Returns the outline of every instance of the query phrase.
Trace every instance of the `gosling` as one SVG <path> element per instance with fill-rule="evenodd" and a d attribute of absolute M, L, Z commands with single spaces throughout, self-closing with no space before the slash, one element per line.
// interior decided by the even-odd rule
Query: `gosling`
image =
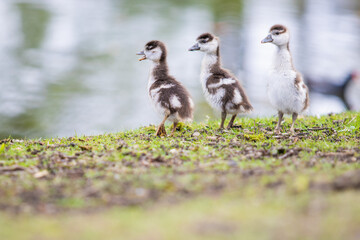
<path fill-rule="evenodd" d="M 193 117 L 194 106 L 193 101 L 189 93 L 184 86 L 173 77 L 169 75 L 167 61 L 166 62 L 167 52 L 164 42 L 154 40 L 147 43 L 143 51 L 136 54 L 143 56 L 138 60 L 141 61 L 147 59 L 152 62 L 148 84 L 148 93 L 151 101 L 154 107 L 163 119 L 156 131 L 156 136 L 166 136 L 165 123 L 168 120 L 173 122 L 172 136 L 174 135 L 177 125 L 180 121 L 192 121 Z"/>
<path fill-rule="evenodd" d="M 260 42 L 265 43 L 271 43 L 277 46 L 277 51 L 274 68 L 270 74 L 267 90 L 270 103 L 278 112 L 278 122 L 274 132 L 278 134 L 280 132 L 282 119 L 284 114 L 291 114 L 292 116 L 291 133 L 294 133 L 294 125 L 298 115 L 309 107 L 309 94 L 308 89 L 303 80 L 302 76 L 294 67 L 289 47 L 289 41 L 290 35 L 288 30 L 285 26 L 277 24 L 271 27 L 268 36 Z"/>
<path fill-rule="evenodd" d="M 205 53 L 202 61 L 200 79 L 205 97 L 212 108 L 220 112 L 221 112 L 221 120 L 220 129 L 224 129 L 224 124 L 227 114 L 232 114 L 231 120 L 230 120 L 226 128 L 232 128 L 237 114 L 241 113 L 250 112 L 253 108 L 243 88 L 237 78 L 228 70 L 223 68 L 221 63 L 220 54 L 219 38 L 210 33 L 204 33 L 199 36 L 195 45 L 190 48 L 189 51 L 200 51 Z"/>

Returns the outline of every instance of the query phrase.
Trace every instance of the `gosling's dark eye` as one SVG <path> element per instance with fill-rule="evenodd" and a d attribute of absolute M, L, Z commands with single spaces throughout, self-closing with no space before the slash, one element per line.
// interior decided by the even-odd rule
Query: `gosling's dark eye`
<path fill-rule="evenodd" d="M 149 46 L 147 46 L 146 48 L 147 50 L 151 50 L 156 46 L 151 45 Z"/>
<path fill-rule="evenodd" d="M 280 33 L 278 32 L 276 32 L 275 35 L 280 35 Z"/>
<path fill-rule="evenodd" d="M 201 40 L 199 41 L 201 44 L 205 44 L 206 42 L 206 40 Z"/>

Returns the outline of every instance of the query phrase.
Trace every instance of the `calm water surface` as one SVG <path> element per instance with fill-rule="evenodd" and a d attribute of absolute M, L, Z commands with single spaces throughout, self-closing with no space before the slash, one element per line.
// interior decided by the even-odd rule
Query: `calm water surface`
<path fill-rule="evenodd" d="M 147 79 L 150 63 L 137 61 L 136 52 L 142 49 L 147 40 L 160 39 L 168 45 L 170 72 L 188 87 L 196 102 L 196 120 L 203 121 L 208 117 L 217 117 L 204 100 L 199 80 L 201 53 L 187 51 L 199 34 L 210 30 L 221 37 L 221 51 L 224 65 L 236 74 L 246 88 L 255 108 L 251 116 L 270 116 L 276 113 L 269 105 L 265 93 L 266 75 L 271 65 L 275 48 L 270 45 L 261 45 L 260 40 L 265 37 L 271 24 L 284 23 L 291 29 L 292 37 L 291 47 L 296 67 L 305 74 L 314 77 L 328 77 L 330 81 L 341 82 L 346 74 L 353 69 L 360 69 L 360 0 L 319 0 L 315 1 L 287 0 L 210 0 L 195 1 L 135 0 L 59 0 L 43 1 L 29 0 L 15 1 L 5 0 L 0 2 L 0 137 L 44 137 L 98 134 L 123 130 L 151 124 L 157 124 L 160 120 L 151 107 L 147 94 Z M 311 108 L 308 114 L 322 114 L 344 111 L 344 105 L 338 98 L 312 94 Z M 360 86 L 354 83 L 347 91 L 349 99 L 356 108 L 360 109 Z"/>

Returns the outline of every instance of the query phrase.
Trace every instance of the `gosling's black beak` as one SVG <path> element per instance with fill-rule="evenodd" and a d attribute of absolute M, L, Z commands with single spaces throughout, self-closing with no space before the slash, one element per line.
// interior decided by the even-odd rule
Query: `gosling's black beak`
<path fill-rule="evenodd" d="M 189 50 L 190 51 L 195 51 L 200 50 L 199 44 L 197 42 L 196 44 L 192 46 Z"/>
<path fill-rule="evenodd" d="M 142 51 L 135 54 L 138 55 L 143 55 L 143 57 L 138 60 L 141 61 L 146 59 L 146 57 L 144 51 Z"/>
<path fill-rule="evenodd" d="M 261 43 L 266 43 L 273 42 L 273 39 L 270 33 L 266 38 L 261 41 Z"/>

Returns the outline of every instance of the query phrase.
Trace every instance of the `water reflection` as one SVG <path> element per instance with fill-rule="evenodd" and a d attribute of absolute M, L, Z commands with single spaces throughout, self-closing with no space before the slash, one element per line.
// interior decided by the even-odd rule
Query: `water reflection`
<path fill-rule="evenodd" d="M 1 82 L 0 93 L 0 137 L 6 137 L 10 135 L 14 137 L 65 136 L 77 134 L 95 134 L 122 130 L 159 122 L 158 117 L 151 108 L 146 91 L 149 63 L 137 62 L 135 54 L 150 39 L 160 39 L 167 43 L 169 54 L 169 66 L 172 74 L 187 86 L 197 103 L 196 120 L 202 121 L 208 116 L 215 116 L 202 96 L 199 78 L 201 54 L 190 54 L 186 51 L 200 33 L 210 30 L 221 37 L 223 62 L 226 67 L 231 69 L 243 82 L 256 109 L 252 116 L 274 114 L 265 96 L 264 80 L 275 49 L 268 46 L 264 47 L 259 42 L 272 24 L 281 22 L 289 26 L 292 33 L 291 47 L 297 68 L 304 73 L 315 78 L 324 76 L 335 81 L 342 81 L 342 76 L 353 69 L 360 69 L 360 32 L 359 1 L 323 0 L 318 1 L 284 0 L 225 0 L 177 1 L 155 0 L 150 2 L 143 0 L 91 0 L 85 1 L 55 0 L 46 2 L 28 1 L 0 1 L 0 17 L 2 24 L 0 31 Z M 310 114 L 344 111 L 344 105 L 336 98 L 313 93 Z M 353 83 L 346 93 L 355 108 L 360 109 L 359 86 Z"/>

